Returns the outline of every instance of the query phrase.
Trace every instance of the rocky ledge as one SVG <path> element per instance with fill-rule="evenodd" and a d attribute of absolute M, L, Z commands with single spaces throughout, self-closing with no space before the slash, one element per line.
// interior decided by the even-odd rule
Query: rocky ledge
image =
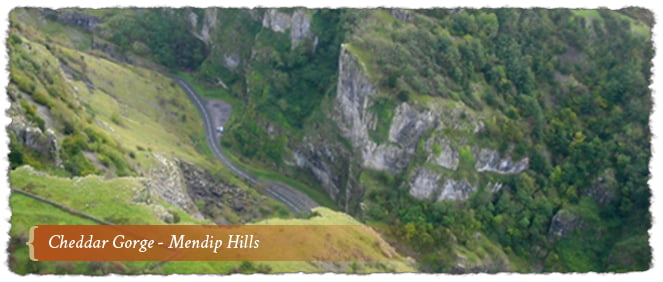
<path fill-rule="evenodd" d="M 184 183 L 187 188 L 188 195 L 198 207 L 199 210 L 207 217 L 212 219 L 218 224 L 232 224 L 249 222 L 261 217 L 261 206 L 264 206 L 263 200 L 258 196 L 251 195 L 249 192 L 235 185 L 220 180 L 214 177 L 207 171 L 185 161 L 178 160 L 177 163 L 182 173 Z"/>

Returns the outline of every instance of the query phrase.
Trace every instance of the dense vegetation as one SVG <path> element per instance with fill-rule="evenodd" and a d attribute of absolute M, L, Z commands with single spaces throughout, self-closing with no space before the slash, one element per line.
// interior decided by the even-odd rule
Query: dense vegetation
<path fill-rule="evenodd" d="M 314 50 L 311 41 L 302 42 L 293 48 L 287 34 L 278 33 L 265 29 L 254 29 L 255 34 L 248 37 L 255 37 L 253 44 L 257 54 L 244 69 L 245 79 L 230 82 L 231 84 L 250 85 L 248 94 L 243 91 L 231 91 L 242 103 L 242 113 L 237 119 L 241 120 L 241 124 L 236 124 L 223 141 L 225 145 L 239 152 L 242 156 L 277 165 L 282 164 L 288 139 L 287 134 L 272 136 L 266 132 L 262 119 L 270 120 L 280 129 L 299 135 L 308 119 L 315 111 L 319 112 L 320 102 L 324 96 L 332 91 L 336 82 L 337 56 L 342 38 L 340 23 L 340 12 L 335 10 L 322 10 L 313 12 L 311 31 L 319 36 Z M 207 77 L 211 76 L 209 70 L 204 69 L 203 74 Z M 213 77 L 221 77 L 225 73 L 215 73 Z M 209 64 L 215 64 L 212 57 Z M 254 119 L 259 115 L 261 119 Z"/>
<path fill-rule="evenodd" d="M 158 8 L 154 9 L 136 9 L 116 14 L 106 22 L 103 28 L 111 34 L 107 38 L 119 47 L 121 51 L 132 51 L 137 54 L 147 56 L 169 68 L 195 69 L 206 56 L 206 48 L 204 43 L 190 33 L 187 27 L 186 17 L 178 17 L 165 8 Z"/>
<path fill-rule="evenodd" d="M 378 144 L 386 143 L 395 105 L 404 102 L 444 99 L 457 102 L 484 116 L 485 130 L 469 139 L 518 157 L 530 158 L 529 170 L 516 175 L 490 175 L 505 185 L 497 194 L 481 188 L 466 201 L 415 200 L 408 192 L 407 171 L 397 175 L 365 170 L 358 181 L 367 192 L 363 198 L 364 209 L 355 215 L 368 222 L 387 223 L 394 228 L 381 230 L 403 244 L 401 248 L 415 251 L 420 268 L 427 271 L 452 271 L 458 253 L 510 261 L 511 271 L 628 271 L 649 269 L 651 256 L 647 232 L 651 224 L 649 179 L 650 137 L 648 122 L 652 102 L 649 88 L 653 50 L 651 39 L 652 14 L 647 10 L 633 8 L 616 11 L 547 9 L 413 10 L 398 20 L 389 10 L 307 10 L 316 40 L 305 39 L 294 47 L 287 33 L 276 32 L 262 26 L 252 13 L 237 9 L 222 10 L 210 47 L 191 35 L 186 18 L 189 11 L 201 18 L 204 11 L 197 9 L 100 10 L 93 13 L 104 21 L 95 35 L 114 43 L 121 52 L 145 56 L 174 71 L 184 71 L 211 97 L 220 97 L 233 104 L 234 112 L 223 140 L 224 147 L 252 166 L 279 171 L 315 187 L 314 177 L 287 165 L 292 149 L 309 133 L 352 147 L 331 125 L 329 104 L 336 91 L 339 51 L 342 42 L 366 67 L 367 74 L 379 89 L 380 99 L 369 109 L 378 119 L 369 137 Z M 54 122 L 66 135 L 62 147 L 64 168 L 69 175 L 99 173 L 81 152 L 94 151 L 119 175 L 132 174 L 121 156 L 131 151 L 64 116 Z M 58 83 L 44 83 L 57 74 L 19 49 L 22 39 L 10 35 L 12 83 L 39 104 L 67 113 L 64 95 Z M 41 157 L 21 148 L 12 135 L 12 168 L 24 163 L 38 166 Z M 578 223 L 567 237 L 551 235 L 551 222 L 560 217 L 572 218 Z M 460 149 L 459 175 L 473 169 L 474 158 L 468 145 Z M 50 51 L 79 70 L 86 61 L 55 49 Z M 31 104 L 22 103 L 26 117 L 39 127 L 45 127 Z M 230 53 L 239 53 L 240 64 L 233 68 L 223 65 Z M 122 124 L 122 117 L 107 115 L 111 122 Z M 416 159 L 426 158 L 418 147 Z"/>
<path fill-rule="evenodd" d="M 616 271 L 648 269 L 651 256 L 646 234 L 651 222 L 649 211 L 648 164 L 650 153 L 648 119 L 651 109 L 651 98 L 648 86 L 653 52 L 647 26 L 627 15 L 647 13 L 636 9 L 620 12 L 602 10 L 594 11 L 497 9 L 493 10 L 467 10 L 455 13 L 447 10 L 422 10 L 427 17 L 416 16 L 417 28 L 394 20 L 389 24 L 368 18 L 363 23 L 381 25 L 357 35 L 351 41 L 360 49 L 378 51 L 365 59 L 374 63 L 377 77 L 384 88 L 393 92 L 459 99 L 476 110 L 494 109 L 503 113 L 487 123 L 483 137 L 495 140 L 501 148 L 510 143 L 516 145 L 514 153 L 531 157 L 531 171 L 508 178 L 503 191 L 495 195 L 481 190 L 465 203 L 419 201 L 412 199 L 399 180 L 384 183 L 387 187 L 402 186 L 398 189 L 379 189 L 367 197 L 377 203 L 368 218 L 414 227 L 395 231 L 417 250 L 424 253 L 422 262 L 433 271 L 449 271 L 441 254 L 449 251 L 449 233 L 460 241 L 467 240 L 475 231 L 480 231 L 502 246 L 508 254 L 530 261 L 538 261 L 544 271 Z M 562 209 L 571 210 L 587 224 L 570 237 L 555 242 L 548 234 L 552 216 Z M 599 177 L 613 183 L 617 195 L 608 203 L 597 203 L 591 193 Z M 621 244 L 630 244 L 630 251 L 622 253 Z"/>

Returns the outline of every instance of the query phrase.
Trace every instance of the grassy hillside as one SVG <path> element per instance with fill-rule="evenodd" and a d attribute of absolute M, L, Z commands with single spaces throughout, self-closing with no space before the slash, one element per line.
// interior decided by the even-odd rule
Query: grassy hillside
<path fill-rule="evenodd" d="M 18 142 L 12 142 L 10 160 L 13 168 L 28 164 L 39 170 L 62 176 L 79 176 L 93 174 L 111 176 L 135 176 L 148 175 L 152 169 L 161 167 L 159 158 L 183 160 L 206 169 L 227 182 L 248 189 L 212 156 L 205 140 L 201 119 L 195 108 L 178 86 L 162 74 L 139 67 L 115 62 L 48 41 L 49 37 L 31 30 L 29 25 L 18 22 L 9 42 L 11 52 L 10 67 L 12 78 L 8 91 L 14 105 L 21 105 L 11 109 L 12 115 L 26 117 L 28 125 L 53 130 L 58 142 L 61 166 Z M 20 30 L 25 30 L 32 38 L 24 37 Z M 10 131 L 10 137 L 17 141 L 14 132 Z M 268 199 L 269 205 L 281 205 Z"/>
<path fill-rule="evenodd" d="M 210 224 L 210 220 L 196 220 L 180 208 L 161 201 L 152 203 L 146 202 L 147 198 L 140 199 L 140 195 L 145 195 L 146 189 L 139 178 L 128 177 L 109 179 L 94 175 L 72 178 L 47 175 L 28 166 L 23 166 L 10 172 L 11 187 L 33 193 L 70 208 L 115 224 L 166 224 L 158 214 L 164 212 L 171 215 L 180 224 Z M 34 262 L 29 259 L 27 245 L 29 229 L 36 224 L 48 225 L 53 224 L 63 225 L 76 224 L 89 225 L 98 223 L 69 213 L 51 205 L 20 194 L 12 193 L 10 200 L 10 206 L 12 210 L 9 253 L 10 268 L 18 274 L 37 273 L 61 273 L 102 274 L 111 272 L 128 273 L 142 273 L 149 270 L 151 262 Z"/>
<path fill-rule="evenodd" d="M 80 262 L 31 262 L 27 254 L 28 250 L 25 244 L 30 227 L 36 224 L 79 224 L 86 225 L 98 223 L 69 213 L 45 203 L 20 194 L 12 194 L 10 204 L 13 212 L 11 220 L 10 267 L 18 273 L 65 273 L 102 274 L 110 272 L 131 273 L 221 273 L 242 272 L 246 273 L 259 272 L 318 272 L 325 271 L 360 272 L 408 272 L 417 271 L 402 257 L 397 255 L 387 262 L 374 262 L 370 263 L 356 262 L 327 263 L 316 262 L 168 262 L 158 265 L 154 262 L 104 262 L 100 263 Z M 164 202 L 146 202 L 140 198 L 146 191 L 140 180 L 130 177 L 107 179 L 97 176 L 70 178 L 45 175 L 27 166 L 23 166 L 10 172 L 13 188 L 27 191 L 89 215 L 118 224 L 166 224 L 160 217 L 158 213 L 168 212 L 176 220 L 175 224 L 214 224 L 210 221 L 194 219 L 182 209 Z M 367 227 L 363 233 L 335 234 L 336 244 L 361 246 L 357 251 L 359 257 L 383 257 L 390 252 L 382 248 L 390 248 L 376 232 Z M 358 225 L 362 224 L 346 214 L 335 212 L 325 208 L 316 208 L 311 219 L 270 219 L 257 222 L 254 224 L 271 225 Z"/>

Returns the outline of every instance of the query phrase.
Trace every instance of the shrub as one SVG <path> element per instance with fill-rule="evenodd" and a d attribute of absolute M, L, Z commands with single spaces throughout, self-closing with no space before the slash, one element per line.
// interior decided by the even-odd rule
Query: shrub
<path fill-rule="evenodd" d="M 111 115 L 111 121 L 115 124 L 119 126 L 124 126 L 121 116 L 116 112 Z"/>
<path fill-rule="evenodd" d="M 23 72 L 16 69 L 17 68 L 12 68 L 10 72 L 10 80 L 22 91 L 26 93 L 31 94 L 35 91 L 36 87 L 36 85 L 29 77 L 25 76 Z"/>

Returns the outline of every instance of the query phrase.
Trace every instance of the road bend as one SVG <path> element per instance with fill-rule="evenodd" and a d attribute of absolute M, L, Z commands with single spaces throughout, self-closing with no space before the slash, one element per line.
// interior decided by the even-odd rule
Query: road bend
<path fill-rule="evenodd" d="M 213 154 L 217 158 L 237 176 L 249 184 L 255 187 L 264 182 L 260 181 L 257 177 L 243 170 L 232 163 L 222 150 L 220 142 L 216 138 L 214 123 L 212 117 L 207 109 L 203 100 L 197 92 L 182 78 L 175 76 L 171 76 L 185 92 L 192 101 L 202 116 L 206 134 L 206 141 Z M 292 187 L 282 183 L 274 181 L 266 181 L 264 192 L 271 197 L 283 203 L 294 212 L 299 214 L 306 212 L 319 205 L 304 193 Z"/>

